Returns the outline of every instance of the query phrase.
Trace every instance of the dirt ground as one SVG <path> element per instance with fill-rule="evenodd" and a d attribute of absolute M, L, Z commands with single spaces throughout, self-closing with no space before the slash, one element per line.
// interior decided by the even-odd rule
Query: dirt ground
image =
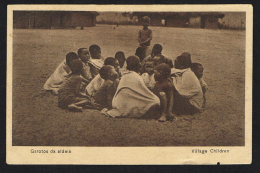
<path fill-rule="evenodd" d="M 153 34 L 152 45 L 158 43 L 163 45 L 163 54 L 170 58 L 175 58 L 183 52 L 191 52 L 193 62 L 201 62 L 204 66 L 204 79 L 210 87 L 207 93 L 207 108 L 201 113 L 194 115 L 180 115 L 177 121 L 160 123 L 153 119 L 109 118 L 103 115 L 97 110 L 84 109 L 83 113 L 72 112 L 58 108 L 57 103 L 57 98 L 49 93 L 40 96 L 45 82 L 64 58 L 68 52 L 76 51 L 81 47 L 88 47 L 92 44 L 100 45 L 104 57 L 113 56 L 118 51 L 123 51 L 127 57 L 133 54 L 138 45 L 137 38 L 138 31 L 143 27 L 139 26 L 122 26 L 116 27 L 107 25 L 100 25 L 81 30 L 43 30 L 39 29 L 31 30 L 21 30 L 15 29 L 13 35 L 13 101 L 12 124 L 12 143 L 16 146 L 243 146 L 245 142 L 245 115 L 244 111 L 245 99 L 245 32 L 241 31 L 176 28 L 151 27 Z"/>

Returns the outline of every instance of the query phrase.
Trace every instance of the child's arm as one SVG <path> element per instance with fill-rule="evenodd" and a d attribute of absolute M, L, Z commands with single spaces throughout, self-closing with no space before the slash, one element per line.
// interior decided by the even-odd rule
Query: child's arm
<path fill-rule="evenodd" d="M 110 109 L 112 109 L 112 101 L 118 85 L 119 84 L 119 80 L 118 79 L 116 80 L 111 84 L 108 85 L 107 90 L 107 100 L 109 108 Z"/>
<path fill-rule="evenodd" d="M 81 74 L 82 75 L 85 80 L 86 78 L 86 81 L 82 81 L 88 84 L 89 83 L 91 78 L 92 78 L 91 74 L 89 74 L 83 67 Z M 89 70 L 89 72 L 90 72 L 90 71 Z"/>
<path fill-rule="evenodd" d="M 173 93 L 173 88 L 172 84 L 168 82 L 166 89 L 166 93 L 168 97 L 167 103 L 168 103 L 167 107 L 168 106 L 167 112 L 169 116 L 173 116 L 172 111 L 174 102 Z"/>
<path fill-rule="evenodd" d="M 141 31 L 140 29 L 138 36 L 138 42 L 141 43 Z"/>
<path fill-rule="evenodd" d="M 83 77 L 85 76 L 81 77 L 81 81 L 87 84 L 90 83 L 90 80 L 89 80 L 85 78 Z"/>
<path fill-rule="evenodd" d="M 83 76 L 82 78 L 80 75 L 77 81 L 75 92 L 76 95 L 83 97 L 89 98 L 89 96 L 88 96 L 84 93 L 80 92 L 80 88 L 82 83 Z"/>
<path fill-rule="evenodd" d="M 149 35 L 148 39 L 144 40 L 146 41 L 140 42 L 139 41 L 140 45 L 143 45 L 151 41 L 152 39 L 152 31 L 151 29 Z M 141 40 L 140 39 L 140 41 L 141 41 Z"/>

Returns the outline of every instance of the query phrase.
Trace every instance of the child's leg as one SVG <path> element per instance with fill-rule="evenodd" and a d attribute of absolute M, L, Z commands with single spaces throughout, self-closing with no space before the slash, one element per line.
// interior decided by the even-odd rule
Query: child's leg
<path fill-rule="evenodd" d="M 167 105 L 167 98 L 165 92 L 160 92 L 159 95 L 161 106 L 161 117 L 157 120 L 161 122 L 162 122 L 166 121 L 166 117 Z"/>
<path fill-rule="evenodd" d="M 81 101 L 75 103 L 71 103 L 73 104 L 68 105 L 68 109 L 74 111 L 82 111 L 82 107 L 79 107 L 86 104 L 90 102 L 89 101 L 88 99 L 81 99 Z"/>

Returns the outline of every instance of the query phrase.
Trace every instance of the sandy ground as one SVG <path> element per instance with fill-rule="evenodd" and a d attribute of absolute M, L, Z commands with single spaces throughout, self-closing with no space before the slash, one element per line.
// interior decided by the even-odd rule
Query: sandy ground
<path fill-rule="evenodd" d="M 100 45 L 104 57 L 113 56 L 118 51 L 124 51 L 127 56 L 134 54 L 138 44 L 137 39 L 138 31 L 143 27 L 139 26 L 120 26 L 113 30 L 113 26 L 100 25 L 82 30 L 14 30 L 13 41 L 13 98 L 12 139 L 13 145 L 24 146 L 242 146 L 246 143 L 244 139 L 245 133 L 244 97 L 245 83 L 245 31 L 239 31 L 194 29 L 151 27 L 153 35 L 152 45 L 158 43 L 163 45 L 163 54 L 170 58 L 174 58 L 186 51 L 191 53 L 193 62 L 200 62 L 205 66 L 204 79 L 210 87 L 207 93 L 207 109 L 197 115 L 180 115 L 177 121 L 173 122 L 159 123 L 153 119 L 108 118 L 102 115 L 96 110 L 85 109 L 83 113 L 76 113 L 58 108 L 57 103 L 57 98 L 48 93 L 44 95 L 39 95 L 46 80 L 65 57 L 68 52 L 75 51 L 81 47 L 88 47 L 92 44 Z"/>

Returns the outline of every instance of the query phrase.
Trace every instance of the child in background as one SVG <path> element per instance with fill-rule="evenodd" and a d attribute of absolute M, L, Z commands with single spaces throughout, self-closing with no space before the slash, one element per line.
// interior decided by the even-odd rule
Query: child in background
<path fill-rule="evenodd" d="M 160 98 L 161 110 L 161 116 L 158 120 L 159 122 L 163 122 L 167 120 L 167 118 L 174 118 L 174 116 L 172 112 L 173 104 L 173 86 L 171 80 L 169 79 L 171 71 L 171 69 L 168 64 L 162 63 L 158 65 L 157 65 L 154 70 L 155 73 L 154 76 L 156 83 L 154 89 L 154 93 Z"/>
<path fill-rule="evenodd" d="M 119 64 L 119 77 L 120 77 L 127 71 L 126 66 L 126 61 L 125 63 L 126 60 L 125 55 L 122 51 L 118 51 L 117 53 L 116 51 L 115 58 L 118 60 Z"/>
<path fill-rule="evenodd" d="M 44 85 L 44 90 L 51 91 L 54 95 L 58 95 L 58 90 L 60 89 L 61 85 L 64 81 L 66 78 L 71 72 L 69 65 L 68 65 L 72 60 L 77 59 L 79 58 L 77 54 L 75 52 L 71 52 L 66 55 L 66 59 L 56 68 L 53 74 L 49 77 Z"/>
<path fill-rule="evenodd" d="M 97 91 L 103 83 L 104 81 L 101 77 L 99 73 L 87 86 L 86 89 L 86 94 L 90 96 L 93 96 Z M 119 64 L 118 60 L 112 57 L 109 57 L 105 59 L 104 64 L 105 65 L 109 65 L 113 66 L 118 73 L 119 73 Z"/>
<path fill-rule="evenodd" d="M 89 50 L 91 55 L 91 59 L 89 63 L 90 65 L 90 69 L 92 76 L 93 79 L 98 73 L 99 75 L 99 69 L 102 67 L 104 63 L 104 59 L 101 55 L 101 48 L 99 46 L 94 44 L 89 47 Z"/>
<path fill-rule="evenodd" d="M 144 49 L 145 56 L 144 57 L 148 56 L 148 51 L 150 44 L 150 43 L 152 39 L 152 30 L 148 28 L 148 27 L 150 23 L 150 18 L 147 16 L 145 16 L 141 19 L 143 19 L 143 29 L 139 31 L 138 37 L 139 47 L 143 47 Z"/>
<path fill-rule="evenodd" d="M 62 84 L 60 89 L 58 92 L 58 106 L 61 108 L 68 109 L 72 111 L 82 111 L 82 107 L 79 107 L 89 102 L 88 96 L 85 94 L 80 92 L 80 87 L 82 83 L 83 82 L 88 83 L 89 81 L 84 78 L 81 76 L 80 76 L 83 66 L 83 64 L 81 60 L 76 59 L 72 61 L 71 61 L 69 65 L 70 68 L 72 72 L 69 75 L 66 79 Z"/>
<path fill-rule="evenodd" d="M 202 64 L 198 63 L 192 63 L 191 65 L 191 69 L 197 77 L 198 78 L 202 89 L 204 102 L 203 103 L 202 108 L 205 108 L 206 104 L 206 99 L 205 95 L 207 90 L 208 90 L 208 86 L 202 77 L 203 77 L 204 66 L 203 68 Z"/>
<path fill-rule="evenodd" d="M 99 72 L 100 76 L 104 81 L 103 83 L 97 91 L 94 96 L 94 102 L 100 105 L 101 105 L 102 108 L 105 108 L 112 109 L 112 100 L 116 91 L 118 84 L 116 81 L 118 77 L 118 73 L 113 66 L 109 65 L 104 65 L 100 70 Z"/>
<path fill-rule="evenodd" d="M 140 76 L 143 78 L 145 84 L 148 88 L 149 89 L 152 91 L 153 91 L 155 84 L 156 83 L 154 77 L 154 72 L 155 62 L 153 58 L 150 58 L 146 60 L 144 67 L 145 72 Z"/>

